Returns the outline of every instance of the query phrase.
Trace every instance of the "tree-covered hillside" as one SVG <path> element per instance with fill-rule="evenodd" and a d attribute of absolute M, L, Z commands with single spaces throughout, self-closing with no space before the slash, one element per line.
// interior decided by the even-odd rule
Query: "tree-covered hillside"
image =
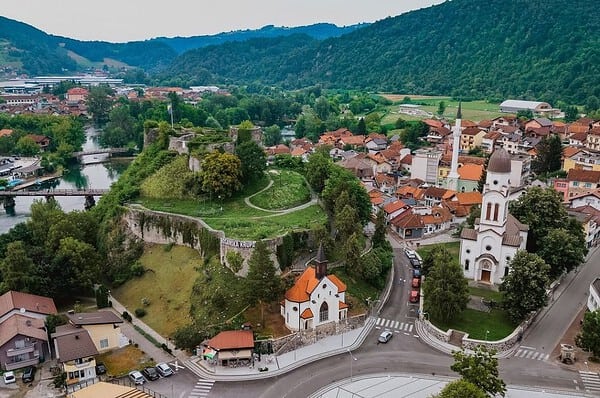
<path fill-rule="evenodd" d="M 317 84 L 338 88 L 358 88 L 412 93 L 445 94 L 466 97 L 504 98 L 509 96 L 553 101 L 560 99 L 572 102 L 583 102 L 590 96 L 600 96 L 600 20 L 590 17 L 597 12 L 597 3 L 591 0 L 573 2 L 566 0 L 533 1 L 529 0 L 456 0 L 386 19 L 338 38 L 319 41 L 299 36 L 234 43 L 190 51 L 177 58 L 167 72 L 159 76 L 165 81 L 175 80 L 197 84 L 226 82 L 245 83 L 256 81 L 293 88 Z"/>

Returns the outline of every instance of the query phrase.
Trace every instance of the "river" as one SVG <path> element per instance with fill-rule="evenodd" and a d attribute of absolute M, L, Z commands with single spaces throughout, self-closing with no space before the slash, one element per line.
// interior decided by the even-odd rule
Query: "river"
<path fill-rule="evenodd" d="M 129 164 L 131 160 L 115 159 L 102 163 L 97 163 L 109 155 L 95 155 L 85 156 L 82 164 L 72 165 L 62 177 L 44 186 L 59 189 L 76 189 L 93 188 L 102 189 L 109 188 L 111 184 L 117 180 Z M 30 214 L 30 207 L 34 200 L 46 200 L 42 197 L 16 197 L 14 211 L 7 213 L 0 204 L 0 234 L 6 233 L 11 228 L 17 224 L 26 221 Z M 84 210 L 85 197 L 55 197 L 64 211 Z M 86 141 L 83 146 L 83 150 L 87 151 L 100 148 L 98 141 L 98 132 L 90 125 L 86 130 Z"/>

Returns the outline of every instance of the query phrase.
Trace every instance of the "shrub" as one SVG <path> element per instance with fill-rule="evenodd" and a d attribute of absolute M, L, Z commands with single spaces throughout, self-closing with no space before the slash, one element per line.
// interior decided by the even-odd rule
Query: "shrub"
<path fill-rule="evenodd" d="M 131 316 L 127 311 L 123 311 L 122 316 L 122 318 L 126 320 L 127 321 L 131 322 L 132 321 L 132 317 Z"/>
<path fill-rule="evenodd" d="M 145 270 L 144 266 L 140 263 L 139 262 L 135 262 L 131 267 L 130 270 L 132 275 L 135 276 L 139 277 L 143 275 L 145 271 Z"/>
<path fill-rule="evenodd" d="M 136 308 L 135 311 L 135 316 L 139 318 L 141 318 L 146 315 L 146 310 L 142 308 Z"/>

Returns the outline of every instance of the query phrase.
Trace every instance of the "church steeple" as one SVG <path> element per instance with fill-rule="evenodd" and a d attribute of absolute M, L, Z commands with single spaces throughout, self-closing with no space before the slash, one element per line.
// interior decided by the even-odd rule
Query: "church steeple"
<path fill-rule="evenodd" d="M 459 154 L 460 138 L 462 130 L 461 121 L 462 116 L 461 107 L 461 102 L 459 102 L 458 109 L 456 117 L 455 125 L 452 130 L 453 131 L 452 158 L 451 169 L 446 179 L 446 188 L 452 190 L 456 191 L 458 188 L 458 181 L 460 177 L 458 173 L 458 160 Z"/>
<path fill-rule="evenodd" d="M 323 278 L 323 277 L 327 275 L 327 265 L 328 261 L 326 258 L 322 242 L 321 242 L 318 249 L 317 255 L 315 259 L 315 277 L 319 280 Z"/>

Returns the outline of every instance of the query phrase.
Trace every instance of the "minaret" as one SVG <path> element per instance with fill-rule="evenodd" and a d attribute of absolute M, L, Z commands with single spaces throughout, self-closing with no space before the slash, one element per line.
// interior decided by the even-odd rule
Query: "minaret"
<path fill-rule="evenodd" d="M 452 190 L 456 191 L 458 188 L 458 181 L 460 177 L 457 171 L 458 167 L 458 159 L 460 142 L 461 130 L 461 120 L 462 116 L 461 111 L 461 103 L 459 102 L 458 110 L 456 117 L 455 125 L 453 128 L 453 137 L 452 154 L 452 158 L 451 169 L 447 177 L 446 188 Z"/>

